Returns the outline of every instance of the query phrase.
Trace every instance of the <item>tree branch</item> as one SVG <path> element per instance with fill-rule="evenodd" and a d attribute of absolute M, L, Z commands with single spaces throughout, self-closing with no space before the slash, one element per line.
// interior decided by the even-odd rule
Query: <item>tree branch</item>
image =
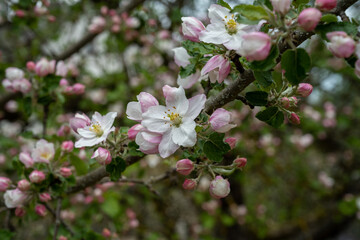
<path fill-rule="evenodd" d="M 60 198 L 58 198 L 57 203 L 55 219 L 55 226 L 54 231 L 53 240 L 56 240 L 57 238 L 58 230 L 61 223 L 60 217 L 60 213 L 61 209 L 62 199 Z"/>
<path fill-rule="evenodd" d="M 74 230 L 64 221 L 63 220 L 60 216 L 60 214 L 58 218 L 57 216 L 57 212 L 56 212 L 52 209 L 48 203 L 45 203 L 45 206 L 48 210 L 53 216 L 56 220 L 58 219 L 63 226 L 68 230 L 73 237 L 75 234 Z"/>

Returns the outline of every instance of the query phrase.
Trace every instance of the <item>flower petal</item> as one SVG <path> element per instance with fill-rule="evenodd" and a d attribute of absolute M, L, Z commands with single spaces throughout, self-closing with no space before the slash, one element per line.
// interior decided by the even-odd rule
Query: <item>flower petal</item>
<path fill-rule="evenodd" d="M 167 108 L 161 105 L 157 106 L 154 106 L 149 108 L 147 112 L 143 113 L 142 116 L 143 120 L 142 120 L 141 124 L 150 131 L 158 133 L 162 133 L 167 131 L 170 127 L 170 121 L 166 114 L 166 112 Z"/>
<path fill-rule="evenodd" d="M 180 146 L 174 143 L 171 136 L 171 131 L 166 131 L 168 132 L 165 132 L 159 145 L 159 151 L 160 155 L 162 158 L 166 158 L 173 154 Z"/>
<path fill-rule="evenodd" d="M 188 118 L 184 118 L 182 124 L 177 128 L 172 128 L 172 139 L 175 144 L 186 147 L 191 147 L 195 145 L 196 141 L 196 132 L 195 130 L 196 124 L 193 120 Z"/>
<path fill-rule="evenodd" d="M 94 138 L 96 137 L 96 133 L 92 131 L 90 131 L 88 127 L 84 128 L 78 128 L 77 131 L 78 129 L 78 133 L 81 137 L 88 138 Z"/>
<path fill-rule="evenodd" d="M 215 69 L 220 67 L 223 62 L 226 61 L 221 55 L 215 55 L 217 56 L 213 56 L 205 65 L 202 69 L 201 71 L 201 75 L 204 75 Z"/>
<path fill-rule="evenodd" d="M 201 75 L 199 70 L 197 70 L 196 73 L 193 74 L 185 78 L 178 77 L 177 82 L 178 85 L 183 87 L 185 89 L 191 88 L 195 83 L 199 81 Z"/>
<path fill-rule="evenodd" d="M 79 139 L 76 143 L 75 141 L 75 146 L 76 148 L 89 147 L 93 146 L 101 142 L 102 142 L 102 140 L 98 138 L 83 138 Z"/>
<path fill-rule="evenodd" d="M 200 113 L 203 108 L 204 108 L 206 100 L 206 96 L 203 94 L 199 94 L 189 99 L 189 108 L 185 116 L 190 119 L 194 120 Z"/>
<path fill-rule="evenodd" d="M 107 113 L 104 117 L 103 115 L 100 123 L 100 124 L 102 128 L 105 131 L 103 132 L 107 132 L 112 126 L 116 117 L 117 117 L 117 113 L 115 112 L 111 112 Z"/>
<path fill-rule="evenodd" d="M 190 62 L 189 60 L 191 57 L 188 53 L 185 48 L 181 47 L 180 47 L 172 49 L 173 53 L 174 51 L 174 60 L 177 65 L 182 67 L 186 67 Z"/>
<path fill-rule="evenodd" d="M 136 102 L 132 101 L 134 102 L 129 102 L 127 105 L 126 113 L 128 118 L 129 119 L 137 121 L 141 121 L 142 119 L 142 115 L 141 106 L 139 102 Z"/>
<path fill-rule="evenodd" d="M 187 112 L 189 104 L 189 102 L 185 94 L 184 88 L 180 86 L 179 88 L 171 87 L 167 85 L 166 84 L 163 88 L 164 95 L 166 99 L 166 107 L 177 113 L 178 113 L 182 116 L 183 115 Z"/>
<path fill-rule="evenodd" d="M 231 16 L 230 11 L 230 10 L 226 8 L 216 4 L 213 4 L 209 7 L 208 12 L 208 17 L 210 18 L 210 22 L 213 23 L 222 23 L 225 18 L 226 15 L 227 17 Z"/>

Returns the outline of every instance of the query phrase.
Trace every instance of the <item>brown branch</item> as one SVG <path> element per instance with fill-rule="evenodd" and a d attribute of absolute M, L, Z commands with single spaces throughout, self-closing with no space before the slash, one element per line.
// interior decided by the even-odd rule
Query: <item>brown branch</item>
<path fill-rule="evenodd" d="M 61 223 L 60 219 L 60 215 L 62 200 L 61 198 L 58 198 L 57 203 L 55 219 L 55 226 L 54 231 L 53 240 L 56 240 L 57 238 L 58 230 Z"/>
<path fill-rule="evenodd" d="M 51 213 L 54 218 L 59 220 L 62 225 L 66 228 L 69 233 L 70 231 L 70 233 L 73 237 L 75 234 L 74 230 L 64 221 L 63 220 L 60 216 L 58 218 L 57 216 L 57 212 L 56 212 L 52 209 L 48 203 L 45 203 L 45 206 L 50 213 Z"/>
<path fill-rule="evenodd" d="M 59 60 L 64 60 L 68 58 L 80 50 L 89 43 L 97 36 L 102 32 L 98 32 L 100 33 L 87 33 L 80 41 L 76 43 L 64 52 L 58 56 L 55 56 L 54 59 L 58 61 Z M 129 12 L 133 10 L 137 7 L 145 2 L 147 0 L 132 0 L 128 5 L 120 9 L 119 14 L 126 12 Z"/>
<path fill-rule="evenodd" d="M 337 5 L 336 8 L 329 12 L 337 15 L 338 15 L 342 12 L 345 12 L 346 8 L 347 9 L 358 1 L 359 0 L 340 0 L 342 1 L 337 1 Z"/>

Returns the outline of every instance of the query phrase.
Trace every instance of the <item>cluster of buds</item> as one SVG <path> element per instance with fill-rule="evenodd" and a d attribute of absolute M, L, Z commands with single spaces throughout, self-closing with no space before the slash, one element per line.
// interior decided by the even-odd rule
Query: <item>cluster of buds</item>
<path fill-rule="evenodd" d="M 29 92 L 31 89 L 32 85 L 30 81 L 28 79 L 24 78 L 24 72 L 20 69 L 14 67 L 10 67 L 6 69 L 6 79 L 2 80 L 2 84 L 6 91 L 11 92 L 21 92 L 25 94 Z"/>
<path fill-rule="evenodd" d="M 84 94 L 85 90 L 85 85 L 84 85 L 80 83 L 75 83 L 75 84 L 71 86 L 68 81 L 64 78 L 60 80 L 59 85 L 62 90 L 63 93 L 67 95 L 79 95 Z"/>
<path fill-rule="evenodd" d="M 15 11 L 15 16 L 19 18 L 32 17 L 46 17 L 49 22 L 54 22 L 56 21 L 56 17 L 50 14 L 48 10 L 49 5 L 50 7 L 50 2 L 46 0 L 42 0 L 43 6 L 40 6 L 36 5 L 32 10 L 28 10 L 18 9 Z"/>

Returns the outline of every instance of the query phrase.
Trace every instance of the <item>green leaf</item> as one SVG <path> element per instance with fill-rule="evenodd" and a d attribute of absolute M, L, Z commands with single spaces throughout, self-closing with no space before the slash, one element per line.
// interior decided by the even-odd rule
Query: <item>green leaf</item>
<path fill-rule="evenodd" d="M 321 17 L 321 21 L 324 22 L 330 23 L 333 22 L 337 22 L 338 20 L 337 16 L 333 14 L 326 14 Z"/>
<path fill-rule="evenodd" d="M 275 128 L 279 128 L 284 122 L 284 116 L 283 112 L 279 111 L 278 111 L 274 117 L 268 121 L 267 122 L 267 123 Z"/>
<path fill-rule="evenodd" d="M 115 158 L 113 158 L 111 163 L 107 165 L 106 166 L 106 171 L 110 174 L 110 178 L 112 181 L 116 181 L 121 177 L 121 173 L 126 169 L 126 163 L 123 158 L 117 157 Z"/>
<path fill-rule="evenodd" d="M 196 72 L 196 65 L 194 64 L 190 64 L 192 63 L 188 64 L 184 69 L 184 67 L 180 67 L 180 74 L 181 78 L 185 78 Z"/>
<path fill-rule="evenodd" d="M 129 155 L 132 156 L 138 156 L 140 157 L 145 156 L 143 155 L 145 154 L 138 150 L 139 148 L 139 146 L 134 142 L 136 141 L 133 141 L 128 144 L 129 150 Z"/>
<path fill-rule="evenodd" d="M 223 133 L 221 134 L 216 132 L 211 134 L 206 142 L 204 143 L 203 150 L 207 158 L 213 161 L 218 162 L 222 161 L 223 157 L 223 155 L 229 151 L 230 151 L 230 146 L 226 143 L 224 142 L 224 138 L 225 134 Z"/>
<path fill-rule="evenodd" d="M 271 107 L 269 107 L 262 111 L 256 114 L 256 118 L 257 118 L 262 121 L 266 122 L 271 120 L 276 114 L 278 112 L 278 108 L 273 106 Z"/>
<path fill-rule="evenodd" d="M 47 105 L 54 101 L 54 100 L 51 95 L 41 95 L 38 99 L 38 103 L 43 105 Z"/>
<path fill-rule="evenodd" d="M 295 0 L 297 1 L 293 1 L 293 4 L 297 7 L 301 6 L 299 5 L 304 5 L 308 3 L 310 1 L 308 0 Z"/>
<path fill-rule="evenodd" d="M 264 5 L 267 7 L 271 10 L 273 10 L 273 7 L 270 1 L 271 0 L 255 0 L 253 4 L 256 5 L 261 5 L 259 6 Z"/>
<path fill-rule="evenodd" d="M 232 10 L 229 4 L 222 0 L 218 0 L 217 3 L 217 4 L 226 8 L 230 10 Z"/>
<path fill-rule="evenodd" d="M 268 99 L 268 93 L 263 91 L 254 91 L 252 92 L 247 92 L 245 96 L 248 102 L 255 106 L 265 106 L 268 102 L 267 97 Z"/>
<path fill-rule="evenodd" d="M 310 58 L 308 54 L 305 50 L 301 48 L 298 48 L 295 50 L 288 49 L 282 56 L 281 63 L 282 69 L 286 70 L 285 71 L 285 76 L 292 85 L 296 85 L 298 84 L 307 77 L 307 72 L 310 70 L 311 62 Z"/>
<path fill-rule="evenodd" d="M 120 210 L 119 201 L 114 197 L 109 197 L 105 199 L 104 203 L 102 203 L 101 208 L 106 214 L 113 218 L 117 216 Z"/>
<path fill-rule="evenodd" d="M 355 24 L 348 22 L 333 22 L 331 23 L 322 25 L 318 25 L 315 30 L 316 32 L 316 33 L 320 34 L 323 39 L 328 40 L 326 36 L 327 33 L 330 32 L 339 31 L 343 31 L 352 36 L 355 36 L 357 33 L 357 27 Z"/>
<path fill-rule="evenodd" d="M 4 229 L 0 229 L 0 239 L 3 240 L 10 240 L 14 238 L 15 234 L 14 232 L 10 232 L 10 231 Z"/>
<path fill-rule="evenodd" d="M 273 82 L 272 77 L 272 75 L 270 71 L 254 71 L 254 74 L 255 78 L 257 81 L 261 86 L 261 87 L 266 88 L 270 86 Z"/>
<path fill-rule="evenodd" d="M 240 4 L 240 5 L 235 6 L 232 12 L 237 12 L 243 16 L 250 20 L 259 20 L 263 19 L 268 20 L 269 18 L 268 14 L 265 9 L 260 6 L 248 5 L 244 4 Z"/>
<path fill-rule="evenodd" d="M 187 51 L 190 56 L 196 56 L 200 54 L 200 55 L 209 54 L 213 53 L 214 49 L 218 49 L 217 45 L 205 43 L 199 42 L 193 42 L 189 40 L 187 40 L 182 42 L 182 45 Z"/>
<path fill-rule="evenodd" d="M 278 58 L 279 54 L 279 50 L 277 46 L 278 45 L 273 45 L 270 51 L 269 55 L 265 60 L 261 61 L 254 61 L 249 64 L 249 67 L 253 70 L 264 71 L 268 71 L 275 67 L 277 63 L 276 60 Z"/>
<path fill-rule="evenodd" d="M 75 168 L 77 175 L 83 175 L 87 173 L 89 168 L 88 164 L 86 163 L 76 155 L 72 153 L 70 153 L 69 158 L 71 163 Z"/>

